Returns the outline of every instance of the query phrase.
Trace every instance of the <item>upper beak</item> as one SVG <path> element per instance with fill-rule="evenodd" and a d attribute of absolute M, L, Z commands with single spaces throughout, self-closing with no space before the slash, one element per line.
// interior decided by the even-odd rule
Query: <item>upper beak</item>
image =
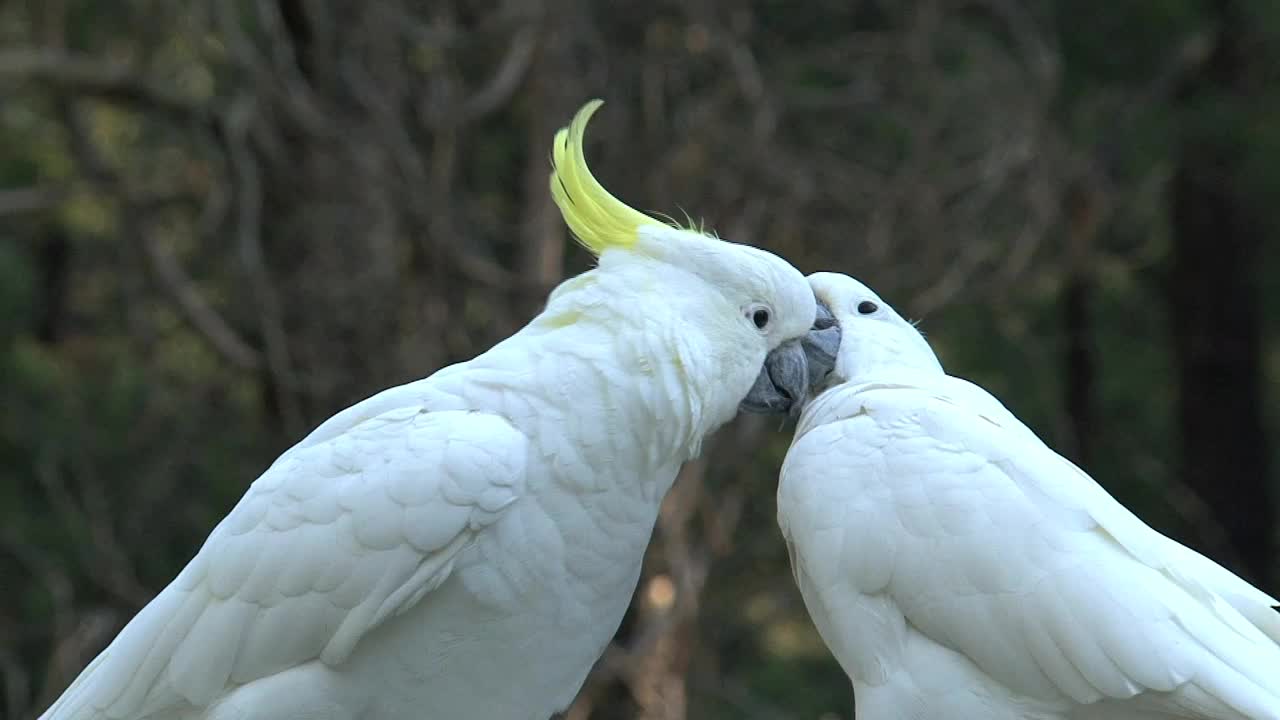
<path fill-rule="evenodd" d="M 802 339 L 787 341 L 769 353 L 753 386 L 740 405 L 741 410 L 754 413 L 777 414 L 800 411 L 807 401 L 812 389 L 820 384 L 834 367 L 841 337 L 841 331 L 830 311 L 820 302 L 813 328 Z"/>

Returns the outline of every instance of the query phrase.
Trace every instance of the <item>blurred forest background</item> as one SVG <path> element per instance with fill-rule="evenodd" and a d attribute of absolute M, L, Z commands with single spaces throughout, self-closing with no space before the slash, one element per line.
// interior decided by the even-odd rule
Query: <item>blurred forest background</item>
<path fill-rule="evenodd" d="M 32 718 L 179 568 L 262 468 L 322 419 L 362 397 L 480 352 L 533 316 L 555 282 L 588 266 L 589 256 L 570 241 L 546 190 L 551 135 L 589 97 L 607 99 L 589 135 L 593 166 L 605 184 L 635 207 L 703 219 L 723 237 L 780 251 L 807 272 L 825 268 L 858 275 L 921 324 L 951 371 L 988 386 L 1035 429 L 1157 528 L 1211 555 L 1275 593 L 1280 589 L 1276 530 L 1280 362 L 1280 48 L 1280 3 L 1242 0 L 756 0 L 629 3 L 580 0 L 0 0 L 0 708 L 0 718 Z M 772 422 L 745 418 L 722 431 L 669 497 L 631 614 L 567 717 L 573 720 L 848 719 L 852 692 L 807 621 L 774 520 L 775 475 L 789 437 Z"/>

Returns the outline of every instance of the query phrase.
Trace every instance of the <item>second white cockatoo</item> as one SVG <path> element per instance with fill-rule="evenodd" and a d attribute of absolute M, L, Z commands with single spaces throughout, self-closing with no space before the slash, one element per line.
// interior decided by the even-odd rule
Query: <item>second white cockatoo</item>
<path fill-rule="evenodd" d="M 765 410 L 804 392 L 806 369 L 800 344 L 815 319 L 815 298 L 801 273 L 772 254 L 659 222 L 617 201 L 591 175 L 584 160 L 583 135 L 596 101 L 555 137 L 550 189 L 572 232 L 599 259 L 597 267 L 561 284 L 529 325 L 481 355 L 415 382 L 389 389 L 336 414 L 282 456 L 257 479 L 184 570 L 131 621 L 42 717 L 46 720 L 544 720 L 569 704 L 620 622 L 632 596 L 661 501 L 683 463 L 698 454 L 703 438 L 735 415 L 740 403 Z"/>
<path fill-rule="evenodd" d="M 1280 720 L 1280 619 L 1275 600 L 1219 565 L 1146 526 L 1081 470 L 1047 446 L 997 400 L 978 386 L 946 374 L 923 336 L 866 286 L 847 276 L 820 272 L 809 279 L 821 305 L 819 326 L 839 327 L 841 339 L 834 369 L 802 414 L 783 467 L 778 492 L 778 520 L 791 553 L 794 576 L 819 632 L 853 682 L 857 720 Z"/>

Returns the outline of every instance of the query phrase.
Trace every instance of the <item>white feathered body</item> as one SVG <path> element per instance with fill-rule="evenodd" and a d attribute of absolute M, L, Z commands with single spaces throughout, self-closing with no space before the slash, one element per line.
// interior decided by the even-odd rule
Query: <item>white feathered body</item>
<path fill-rule="evenodd" d="M 746 390 L 764 354 L 711 346 L 697 319 L 720 310 L 693 285 L 646 308 L 640 294 L 654 291 L 654 268 L 638 267 L 596 271 L 567 282 L 534 323 L 478 358 L 370 398 L 334 416 L 275 462 L 255 483 L 186 569 L 135 618 L 46 714 L 45 720 L 543 720 L 569 704 L 621 621 L 634 590 L 662 497 L 706 433 L 732 416 L 739 398 L 707 376 Z M 678 270 L 662 274 L 669 287 L 679 287 Z"/>
<path fill-rule="evenodd" d="M 632 595 L 661 501 L 683 462 L 697 455 L 704 437 L 731 418 L 765 373 L 770 352 L 793 352 L 815 321 L 816 300 L 805 278 L 791 265 L 767 252 L 659 222 L 625 205 L 601 186 L 587 167 L 583 142 L 586 124 L 601 102 L 591 101 L 554 137 L 548 189 L 573 233 L 598 259 L 598 267 L 561 284 L 532 323 L 479 357 L 375 396 L 335 415 L 276 461 L 253 485 L 181 574 L 130 622 L 43 716 L 43 720 L 542 720 L 567 707 L 621 621 Z"/>
<path fill-rule="evenodd" d="M 853 681 L 858 720 L 1130 720 L 1149 719 L 1280 720 L 1280 619 L 1273 599 L 1218 565 L 1147 527 L 1073 464 L 1054 453 L 986 391 L 921 363 L 922 371 L 884 369 L 827 391 L 805 410 L 782 472 L 778 519 L 791 551 L 795 577 L 819 631 Z M 858 327 L 851 320 L 845 329 L 846 343 Z"/>

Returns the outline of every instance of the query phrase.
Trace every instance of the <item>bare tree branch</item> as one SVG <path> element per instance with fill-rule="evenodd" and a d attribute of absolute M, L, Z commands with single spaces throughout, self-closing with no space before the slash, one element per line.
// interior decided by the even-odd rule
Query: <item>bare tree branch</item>
<path fill-rule="evenodd" d="M 0 51 L 0 82 L 43 82 L 58 90 L 113 102 L 166 117 L 178 123 L 212 127 L 212 116 L 200 105 L 145 80 L 133 68 L 94 57 L 44 48 L 26 48 Z"/>
<path fill-rule="evenodd" d="M 290 355 L 280 299 L 266 264 L 261 242 L 261 228 L 262 190 L 260 170 L 249 144 L 247 136 L 255 111 L 252 98 L 244 97 L 233 105 L 226 118 L 226 132 L 231 164 L 235 178 L 235 225 L 240 259 L 248 273 L 255 300 L 259 307 L 267 364 L 276 381 L 274 385 L 282 414 L 291 433 L 301 432 L 304 420 L 295 393 L 298 384 Z"/>
<path fill-rule="evenodd" d="M 175 256 L 150 233 L 144 232 L 140 239 L 144 251 L 157 277 L 194 328 L 204 337 L 219 354 L 239 369 L 254 370 L 262 365 L 261 353 L 244 341 L 206 301 Z"/>
<path fill-rule="evenodd" d="M 527 25 L 517 30 L 506 53 L 499 64 L 497 69 L 484 87 L 463 102 L 456 115 L 459 122 L 473 122 L 488 115 L 501 107 L 512 97 L 526 75 L 534 55 L 540 36 L 538 28 L 532 25 Z"/>
<path fill-rule="evenodd" d="M 84 127 L 78 111 L 68 104 L 64 113 L 75 154 L 96 186 L 119 200 L 125 209 L 121 216 L 131 226 L 128 234 L 139 242 L 157 277 L 194 328 L 209 342 L 212 348 L 234 365 L 243 369 L 253 369 L 261 364 L 261 357 L 205 300 L 176 259 L 151 234 L 143 203 L 129 196 L 125 182 L 107 162 Z"/>
<path fill-rule="evenodd" d="M 68 192 L 66 188 L 56 187 L 33 187 L 9 190 L 0 190 L 0 217 L 17 214 L 44 211 L 57 206 L 66 199 Z"/>

